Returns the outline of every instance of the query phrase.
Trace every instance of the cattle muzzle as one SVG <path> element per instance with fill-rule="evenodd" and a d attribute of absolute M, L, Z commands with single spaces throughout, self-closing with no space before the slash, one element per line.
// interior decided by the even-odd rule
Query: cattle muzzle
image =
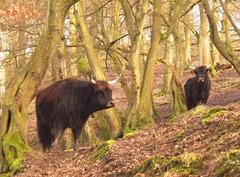
<path fill-rule="evenodd" d="M 109 100 L 106 106 L 107 108 L 111 108 L 115 106 L 115 104 L 113 100 Z"/>
<path fill-rule="evenodd" d="M 205 79 L 204 81 L 204 78 L 198 78 L 198 82 L 200 83 L 204 83 Z"/>

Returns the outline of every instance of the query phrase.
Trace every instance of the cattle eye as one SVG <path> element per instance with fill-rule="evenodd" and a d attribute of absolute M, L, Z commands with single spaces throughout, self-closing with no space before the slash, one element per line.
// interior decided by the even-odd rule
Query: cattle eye
<path fill-rule="evenodd" d="M 103 95 L 104 93 L 104 91 L 100 90 L 99 89 L 96 93 L 99 95 Z"/>

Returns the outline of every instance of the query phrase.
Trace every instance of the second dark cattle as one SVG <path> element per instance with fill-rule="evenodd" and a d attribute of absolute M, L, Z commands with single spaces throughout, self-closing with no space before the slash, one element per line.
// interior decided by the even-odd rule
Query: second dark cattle
<path fill-rule="evenodd" d="M 195 107 L 199 104 L 204 104 L 206 103 L 208 99 L 211 86 L 211 82 L 209 76 L 208 77 L 209 67 L 203 66 L 198 66 L 200 67 L 192 68 L 196 76 L 188 79 L 184 86 L 185 96 L 187 106 L 188 110 L 189 110 Z"/>

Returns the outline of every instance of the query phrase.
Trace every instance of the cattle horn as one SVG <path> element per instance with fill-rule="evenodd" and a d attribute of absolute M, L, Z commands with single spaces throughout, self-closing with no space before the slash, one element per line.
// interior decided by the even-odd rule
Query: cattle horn
<path fill-rule="evenodd" d="M 96 80 L 95 80 L 91 78 L 90 82 L 91 80 L 91 83 L 96 84 Z"/>
<path fill-rule="evenodd" d="M 197 68 L 189 65 L 188 66 L 190 69 L 195 70 Z"/>
<path fill-rule="evenodd" d="M 111 81 L 108 81 L 108 84 L 111 85 L 117 83 L 117 81 L 121 78 L 123 71 L 125 67 L 125 64 L 122 68 L 120 75 L 115 79 Z"/>
<path fill-rule="evenodd" d="M 207 69 L 211 68 L 212 65 L 210 64 L 206 66 Z"/>

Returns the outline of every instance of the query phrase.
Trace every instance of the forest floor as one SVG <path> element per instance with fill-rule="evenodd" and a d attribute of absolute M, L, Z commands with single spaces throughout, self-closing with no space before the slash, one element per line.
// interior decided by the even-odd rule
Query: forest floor
<path fill-rule="evenodd" d="M 156 124 L 147 130 L 138 132 L 115 141 L 109 141 L 97 146 L 83 145 L 79 146 L 76 151 L 66 152 L 54 148 L 49 151 L 44 153 L 40 147 L 36 133 L 36 121 L 34 116 L 30 118 L 28 136 L 28 141 L 32 149 L 23 164 L 22 170 L 15 174 L 16 177 L 38 177 L 42 176 L 55 177 L 80 177 L 123 176 L 166 176 L 170 177 L 193 176 L 203 176 L 201 177 L 219 176 L 240 177 L 240 82 L 240 76 L 232 69 L 218 72 L 216 76 L 211 78 L 212 82 L 212 87 L 209 100 L 207 104 L 198 107 L 176 118 L 171 119 L 167 116 L 171 114 L 169 97 L 157 94 L 162 84 L 162 73 L 158 73 L 159 69 L 156 69 L 155 75 L 154 96 L 154 100 L 159 116 L 156 120 Z M 121 92 L 115 95 L 118 107 L 122 107 L 126 104 L 125 99 L 121 97 Z M 104 146 L 107 147 L 103 156 L 97 157 L 96 155 Z M 188 72 L 183 79 L 183 83 L 191 76 Z M 113 93 L 117 91 L 113 88 Z"/>

